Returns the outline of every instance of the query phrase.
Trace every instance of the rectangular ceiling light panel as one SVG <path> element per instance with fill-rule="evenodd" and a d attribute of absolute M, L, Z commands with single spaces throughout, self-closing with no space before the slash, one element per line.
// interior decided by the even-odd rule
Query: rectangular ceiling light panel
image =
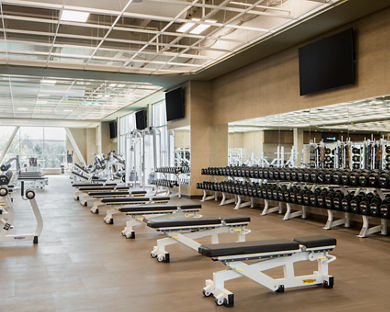
<path fill-rule="evenodd" d="M 60 18 L 61 21 L 67 21 L 82 22 L 86 22 L 88 19 L 90 13 L 88 12 L 77 11 L 69 10 L 62 10 Z"/>

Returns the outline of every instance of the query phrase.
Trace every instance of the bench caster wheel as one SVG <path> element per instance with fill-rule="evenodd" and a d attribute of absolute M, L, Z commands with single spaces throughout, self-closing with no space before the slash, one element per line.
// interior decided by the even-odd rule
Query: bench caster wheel
<path fill-rule="evenodd" d="M 154 252 L 150 252 L 152 253 L 150 254 L 152 258 L 156 258 L 157 256 Z"/>
<path fill-rule="evenodd" d="M 131 239 L 135 239 L 135 232 L 134 231 L 129 234 L 131 235 L 126 235 L 126 238 Z"/>
<path fill-rule="evenodd" d="M 329 289 L 333 288 L 334 282 L 334 277 L 329 277 L 329 283 L 328 281 L 324 281 L 323 283 L 323 287 Z"/>
<path fill-rule="evenodd" d="M 160 262 L 169 263 L 170 261 L 169 253 L 165 253 L 164 255 L 161 254 L 157 256 L 157 261 Z"/>
<path fill-rule="evenodd" d="M 33 240 L 33 244 L 38 244 L 38 236 L 34 236 Z"/>
<path fill-rule="evenodd" d="M 215 302 L 217 306 L 221 306 L 227 304 L 227 300 L 225 298 L 221 297 L 222 298 L 215 298 Z"/>
<path fill-rule="evenodd" d="M 276 291 L 274 292 L 280 293 L 284 293 L 284 285 L 280 285 Z"/>
<path fill-rule="evenodd" d="M 87 207 L 87 202 L 86 203 L 85 201 L 84 206 Z"/>
<path fill-rule="evenodd" d="M 114 223 L 112 218 L 108 219 L 106 219 L 103 221 L 107 224 L 113 224 Z"/>
<path fill-rule="evenodd" d="M 209 290 L 203 289 L 202 292 L 205 297 L 208 297 L 212 295 L 212 294 Z"/>

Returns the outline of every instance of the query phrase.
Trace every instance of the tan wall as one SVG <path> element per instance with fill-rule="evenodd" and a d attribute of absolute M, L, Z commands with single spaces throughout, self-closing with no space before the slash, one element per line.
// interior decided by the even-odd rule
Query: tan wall
<path fill-rule="evenodd" d="M 290 49 L 217 78 L 212 83 L 213 115 L 213 123 L 218 124 L 248 119 L 263 116 L 308 108 L 334 104 L 376 96 L 390 94 L 390 52 L 389 45 L 390 23 L 390 8 L 355 22 L 353 25 L 357 31 L 357 83 L 353 86 L 345 87 L 308 96 L 299 96 L 299 81 L 298 48 Z"/>
<path fill-rule="evenodd" d="M 190 130 L 175 130 L 175 148 L 190 148 Z"/>
<path fill-rule="evenodd" d="M 94 156 L 97 152 L 96 135 L 96 128 L 70 128 L 71 133 L 77 144 L 79 149 L 87 164 L 91 164 L 94 160 Z M 68 139 L 66 141 L 66 147 L 68 151 L 72 152 L 73 148 Z M 74 161 L 80 163 L 81 163 L 77 156 L 74 151 Z"/>

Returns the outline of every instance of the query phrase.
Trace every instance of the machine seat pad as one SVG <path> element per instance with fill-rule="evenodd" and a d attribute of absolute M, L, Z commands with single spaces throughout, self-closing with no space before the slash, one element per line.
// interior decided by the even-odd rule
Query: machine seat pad
<path fill-rule="evenodd" d="M 114 187 L 118 184 L 111 184 L 95 183 L 75 183 L 71 185 L 74 187 Z"/>
<path fill-rule="evenodd" d="M 250 217 L 244 216 L 235 216 L 233 217 L 223 217 L 222 220 L 227 224 L 233 223 L 237 223 L 250 222 Z"/>
<path fill-rule="evenodd" d="M 144 206 L 120 207 L 117 211 L 124 212 L 138 212 L 143 211 L 147 212 L 152 211 L 168 211 L 177 210 L 179 206 L 175 205 L 170 205 L 152 206 L 142 205 Z M 199 205 L 183 205 L 179 207 L 183 210 L 192 209 L 199 209 L 203 206 Z"/>
<path fill-rule="evenodd" d="M 105 198 L 101 199 L 102 204 L 103 203 L 107 203 L 124 202 L 124 203 L 129 202 L 144 202 L 153 201 L 164 200 L 168 200 L 171 198 L 167 197 L 153 197 L 149 198 L 145 197 L 126 197 L 122 198 Z"/>
<path fill-rule="evenodd" d="M 160 220 L 162 219 L 156 220 L 147 220 L 147 226 L 153 228 L 161 228 L 176 227 L 197 226 L 212 225 L 216 225 L 221 224 L 222 220 L 219 218 L 180 218 L 182 219 L 177 219 L 171 220 L 173 219 Z"/>
<path fill-rule="evenodd" d="M 230 243 L 210 244 L 206 244 L 202 245 L 198 248 L 198 252 L 204 256 L 213 257 L 248 254 L 264 253 L 273 252 L 279 252 L 299 249 L 299 243 L 284 239 L 279 239 L 277 240 L 268 240 L 254 241 L 242 242 Z"/>
<path fill-rule="evenodd" d="M 316 235 L 314 236 L 307 236 L 294 238 L 294 241 L 309 248 L 315 248 L 329 246 L 335 246 L 336 244 L 336 239 L 334 238 L 329 237 L 321 235 Z"/>

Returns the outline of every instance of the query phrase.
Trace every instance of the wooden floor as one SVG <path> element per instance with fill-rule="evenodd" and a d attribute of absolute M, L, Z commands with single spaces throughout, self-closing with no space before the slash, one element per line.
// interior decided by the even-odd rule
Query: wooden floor
<path fill-rule="evenodd" d="M 27 243 L 0 243 L 0 311 L 118 311 L 181 311 L 220 311 L 228 308 L 216 307 L 212 298 L 204 298 L 202 294 L 205 279 L 211 278 L 213 272 L 224 269 L 222 264 L 201 256 L 182 246 L 173 246 L 169 248 L 171 264 L 159 263 L 150 257 L 150 253 L 159 235 L 143 228 L 138 229 L 136 240 L 127 240 L 120 235 L 124 220 L 116 219 L 114 225 L 103 224 L 102 215 L 93 215 L 73 199 L 73 190 L 65 177 L 51 177 L 47 189 L 36 196 L 44 218 L 44 229 L 38 245 Z M 335 286 L 332 290 L 315 287 L 287 291 L 282 294 L 273 293 L 247 279 L 232 280 L 225 286 L 235 294 L 235 307 L 230 311 L 303 311 L 312 310 L 317 312 L 326 311 L 390 311 L 390 237 L 375 236 L 361 240 L 356 237 L 358 230 L 341 228 L 326 232 L 320 229 L 323 224 L 313 221 L 296 219 L 284 222 L 279 215 L 260 216 L 259 210 L 246 208 L 236 212 L 231 205 L 220 207 L 215 202 L 207 202 L 203 208 L 202 214 L 208 216 L 248 215 L 252 218 L 248 240 L 283 238 L 321 233 L 338 238 L 338 245 L 333 253 L 338 259 L 330 265 L 330 273 L 335 276 Z M 32 230 L 33 224 L 31 212 L 23 207 L 29 203 L 17 199 L 16 204 L 19 220 L 17 226 L 29 225 L 17 232 Z M 313 263 L 305 262 L 296 266 L 297 273 L 309 272 L 314 267 Z M 231 241 L 236 238 L 226 234 L 222 240 Z"/>

